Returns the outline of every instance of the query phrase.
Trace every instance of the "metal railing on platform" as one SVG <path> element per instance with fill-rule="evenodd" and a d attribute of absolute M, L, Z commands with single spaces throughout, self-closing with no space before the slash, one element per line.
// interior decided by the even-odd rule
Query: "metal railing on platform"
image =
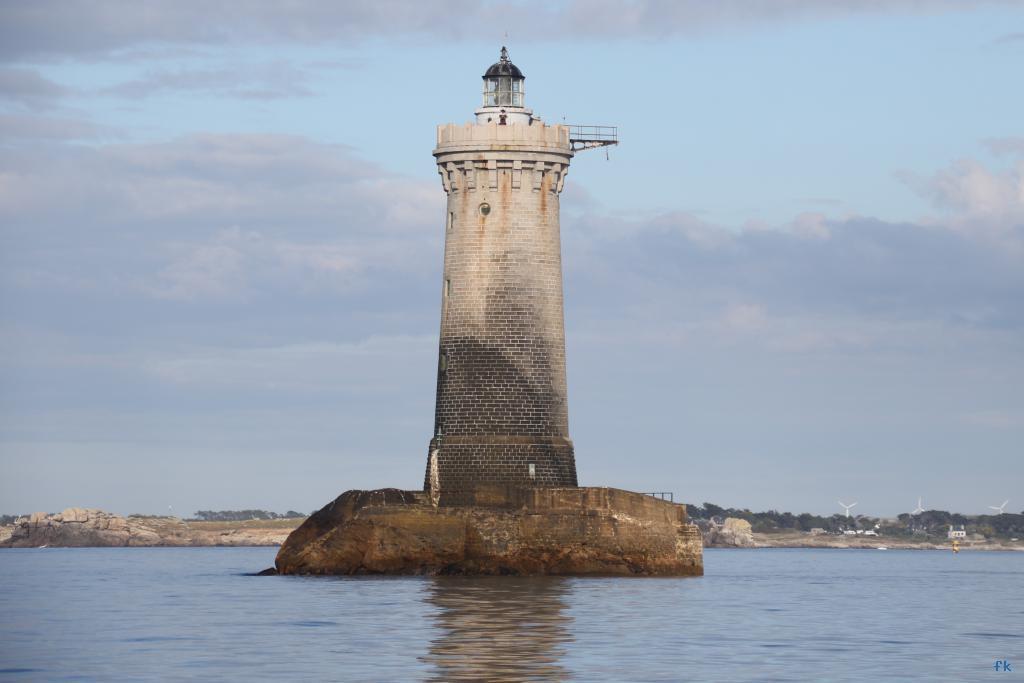
<path fill-rule="evenodd" d="M 617 126 L 584 125 L 568 124 L 570 142 L 574 150 L 585 149 L 618 144 L 618 131 Z"/>
<path fill-rule="evenodd" d="M 643 492 L 643 494 L 671 502 L 674 502 L 674 496 L 673 492 Z"/>

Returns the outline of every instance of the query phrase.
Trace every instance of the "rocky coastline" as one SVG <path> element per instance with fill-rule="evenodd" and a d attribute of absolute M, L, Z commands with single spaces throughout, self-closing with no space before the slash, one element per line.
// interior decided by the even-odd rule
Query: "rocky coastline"
<path fill-rule="evenodd" d="M 700 525 L 704 547 L 733 547 L 744 548 L 757 547 L 751 525 L 748 521 L 736 518 L 726 518 L 721 525 L 713 521 Z"/>
<path fill-rule="evenodd" d="M 0 530 L 0 548 L 77 547 L 144 547 L 167 546 L 279 546 L 300 520 L 289 520 L 288 524 L 270 528 L 239 523 L 229 525 L 224 523 L 190 522 L 174 517 L 121 516 L 92 508 L 73 507 L 56 514 L 38 512 L 18 520 L 15 524 Z"/>

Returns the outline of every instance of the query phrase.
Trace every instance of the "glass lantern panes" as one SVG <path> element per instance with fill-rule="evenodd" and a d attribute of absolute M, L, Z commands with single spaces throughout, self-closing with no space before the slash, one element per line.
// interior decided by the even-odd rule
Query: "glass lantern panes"
<path fill-rule="evenodd" d="M 523 79 L 514 79 L 509 76 L 500 76 L 496 78 L 487 78 L 484 82 L 483 105 L 488 107 L 501 106 L 512 106 L 519 107 L 523 106 Z"/>
<path fill-rule="evenodd" d="M 485 79 L 484 92 L 484 106 L 496 106 L 497 101 L 496 92 L 498 88 L 498 78 Z"/>

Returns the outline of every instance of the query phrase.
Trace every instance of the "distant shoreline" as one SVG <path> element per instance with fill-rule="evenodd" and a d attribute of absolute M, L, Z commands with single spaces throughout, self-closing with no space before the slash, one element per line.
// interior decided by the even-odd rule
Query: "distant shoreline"
<path fill-rule="evenodd" d="M 305 518 L 288 518 L 268 520 L 214 521 L 183 520 L 175 517 L 121 516 L 94 509 L 68 508 L 61 513 L 53 514 L 36 513 L 12 525 L 0 527 L 0 548 L 81 547 L 279 547 L 291 532 L 304 522 Z"/>
<path fill-rule="evenodd" d="M 281 545 L 290 533 L 300 526 L 306 518 L 287 518 L 268 520 L 222 521 L 198 521 L 167 517 L 118 516 L 100 511 L 73 508 L 56 515 L 34 515 L 18 525 L 0 526 L 0 548 L 81 547 L 276 547 Z M 774 533 L 753 532 L 752 541 L 738 546 L 731 543 L 704 542 L 706 548 L 744 547 L 749 548 L 865 549 L 924 550 L 952 551 L 951 543 L 884 536 L 867 537 L 787 531 Z M 961 551 L 1024 551 L 1024 542 L 998 539 L 960 541 Z"/>
<path fill-rule="evenodd" d="M 935 550 L 953 552 L 950 542 L 937 542 L 933 540 L 920 540 L 883 536 L 865 538 L 861 536 L 817 535 L 813 536 L 802 532 L 766 533 L 754 532 L 754 548 L 818 548 L 841 549 L 877 549 L 881 547 L 892 550 Z M 960 541 L 960 551 L 1024 551 L 1024 542 L 993 539 L 982 541 Z"/>

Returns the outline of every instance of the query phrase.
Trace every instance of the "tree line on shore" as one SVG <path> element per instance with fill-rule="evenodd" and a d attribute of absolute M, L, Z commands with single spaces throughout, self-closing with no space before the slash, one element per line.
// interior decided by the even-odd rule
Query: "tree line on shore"
<path fill-rule="evenodd" d="M 306 514 L 292 510 L 286 512 L 282 514 L 264 510 L 252 509 L 245 510 L 225 510 L 219 511 L 205 510 L 195 511 L 192 521 L 241 521 L 286 519 L 307 517 Z"/>
<path fill-rule="evenodd" d="M 755 512 L 746 509 L 726 508 L 706 502 L 700 506 L 687 503 L 687 512 L 690 519 L 696 521 L 714 519 L 720 521 L 730 517 L 743 519 L 749 522 L 754 532 L 767 533 L 787 531 L 799 531 L 808 532 L 814 529 L 821 529 L 829 533 L 840 533 L 847 530 L 858 530 L 877 529 L 879 533 L 895 536 L 911 536 L 944 537 L 950 525 L 958 528 L 962 525 L 968 534 L 979 534 L 986 537 L 1007 538 L 1024 537 L 1024 513 L 1006 513 L 995 515 L 966 515 L 939 510 L 929 510 L 916 514 L 904 513 L 895 518 L 878 518 L 865 515 L 847 516 L 837 513 L 827 517 L 808 513 L 793 513 L 774 510 Z"/>

